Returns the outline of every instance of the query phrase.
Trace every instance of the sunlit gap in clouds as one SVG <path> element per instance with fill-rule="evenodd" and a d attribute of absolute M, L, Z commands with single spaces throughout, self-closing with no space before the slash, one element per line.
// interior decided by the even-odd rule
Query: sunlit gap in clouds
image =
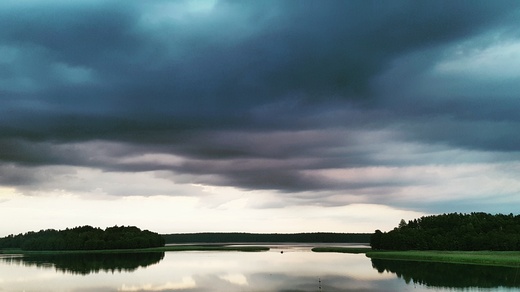
<path fill-rule="evenodd" d="M 1 203 L 4 211 L 0 216 L 3 221 L 14 216 L 19 219 L 16 225 L 8 227 L 3 232 L 7 234 L 50 228 L 63 229 L 71 226 L 90 225 L 105 227 L 116 225 L 135 225 L 165 233 L 182 232 L 202 232 L 206 231 L 223 232 L 277 232 L 281 233 L 325 231 L 330 232 L 371 232 L 374 225 L 384 229 L 392 228 L 401 218 L 411 219 L 423 213 L 401 210 L 381 205 L 367 204 L 355 204 L 343 206 L 324 208 L 320 206 L 301 206 L 255 207 L 266 203 L 261 201 L 268 192 L 253 194 L 246 194 L 228 187 L 205 187 L 202 193 L 211 188 L 211 194 L 202 194 L 198 196 L 128 196 L 110 200 L 80 197 L 59 192 L 36 196 L 11 195 L 11 199 Z M 271 195 L 271 200 L 276 200 L 276 195 Z"/>

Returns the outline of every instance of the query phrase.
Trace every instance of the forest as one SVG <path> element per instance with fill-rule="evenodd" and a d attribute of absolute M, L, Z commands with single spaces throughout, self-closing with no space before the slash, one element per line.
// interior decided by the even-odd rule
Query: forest
<path fill-rule="evenodd" d="M 31 231 L 24 234 L 10 235 L 0 239 L 0 249 L 11 248 L 17 248 L 28 251 L 33 251 L 44 250 L 48 251 L 63 250 L 92 250 L 115 249 L 128 249 L 158 247 L 164 246 L 164 240 L 161 235 L 147 230 L 141 230 L 134 226 L 119 226 L 109 227 L 104 230 L 87 225 L 70 229 L 61 230 L 49 229 L 36 232 Z"/>
<path fill-rule="evenodd" d="M 367 233 L 304 233 L 282 234 L 241 233 L 186 233 L 184 234 L 172 234 L 162 235 L 167 243 L 254 243 L 252 242 L 261 243 L 291 242 L 306 243 L 369 243 L 371 234 Z"/>
<path fill-rule="evenodd" d="M 520 250 L 520 215 L 489 214 L 478 212 L 468 214 L 460 213 L 453 213 L 438 215 L 426 216 L 406 222 L 402 219 L 397 227 L 388 232 L 375 231 L 370 240 L 371 247 L 375 250 L 464 250 L 468 251 L 485 250 L 510 251 Z"/>

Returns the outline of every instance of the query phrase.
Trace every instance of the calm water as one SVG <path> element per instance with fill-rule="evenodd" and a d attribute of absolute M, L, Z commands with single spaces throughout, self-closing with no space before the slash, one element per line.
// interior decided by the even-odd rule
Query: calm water
<path fill-rule="evenodd" d="M 520 291 L 520 269 L 382 260 L 371 260 L 363 255 L 330 253 L 313 253 L 307 246 L 273 246 L 270 251 L 254 253 L 234 252 L 177 252 L 138 254 L 94 255 L 41 256 L 33 257 L 0 257 L 0 291 L 164 291 L 322 291 Z"/>

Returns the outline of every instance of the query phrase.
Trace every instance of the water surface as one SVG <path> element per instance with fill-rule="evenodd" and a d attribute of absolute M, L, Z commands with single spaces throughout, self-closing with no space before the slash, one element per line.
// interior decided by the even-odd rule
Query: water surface
<path fill-rule="evenodd" d="M 246 252 L 198 251 L 136 254 L 113 254 L 18 257 L 8 257 L 4 256 L 0 258 L 0 291 L 139 291 L 143 292 L 156 291 L 319 291 L 520 291 L 520 277 L 518 269 L 490 267 L 381 260 L 372 260 L 361 254 L 315 253 L 310 251 L 311 246 L 299 245 L 279 245 L 266 252 Z"/>

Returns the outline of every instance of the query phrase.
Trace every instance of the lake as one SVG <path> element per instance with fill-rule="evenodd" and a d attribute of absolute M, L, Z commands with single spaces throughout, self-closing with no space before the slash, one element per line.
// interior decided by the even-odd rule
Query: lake
<path fill-rule="evenodd" d="M 244 252 L 202 251 L 126 254 L 83 254 L 25 257 L 0 255 L 0 291 L 79 291 L 83 292 L 94 291 L 246 291 L 448 291 L 520 291 L 520 272 L 518 268 L 491 267 L 483 266 L 383 260 L 371 260 L 363 254 L 315 253 L 310 250 L 312 246 L 300 245 L 274 245 L 269 252 Z"/>

